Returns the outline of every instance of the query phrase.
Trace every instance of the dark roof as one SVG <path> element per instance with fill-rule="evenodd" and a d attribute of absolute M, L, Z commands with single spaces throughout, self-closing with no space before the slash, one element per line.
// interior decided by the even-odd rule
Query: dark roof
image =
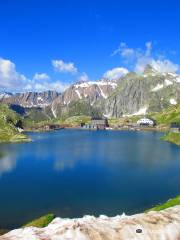
<path fill-rule="evenodd" d="M 92 117 L 91 120 L 107 120 L 104 118 L 96 117 Z"/>
<path fill-rule="evenodd" d="M 171 124 L 171 128 L 180 128 L 180 124 L 176 122 L 172 122 Z"/>

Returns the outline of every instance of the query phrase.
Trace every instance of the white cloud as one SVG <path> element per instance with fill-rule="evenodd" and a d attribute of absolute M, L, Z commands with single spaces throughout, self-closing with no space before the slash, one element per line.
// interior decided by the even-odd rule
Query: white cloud
<path fill-rule="evenodd" d="M 73 62 L 66 63 L 62 60 L 52 60 L 52 64 L 55 70 L 59 72 L 70 73 L 77 73 L 78 71 L 76 67 L 75 67 Z"/>
<path fill-rule="evenodd" d="M 0 89 L 4 91 L 12 91 L 16 92 L 21 91 L 19 92 L 28 91 L 38 91 L 55 90 L 61 92 L 65 90 L 70 85 L 60 82 L 62 81 L 53 81 L 55 82 L 50 81 L 50 77 L 45 73 L 40 73 L 42 74 L 36 73 L 33 78 L 34 79 L 29 79 L 22 74 L 21 74 L 16 71 L 16 67 L 14 63 L 9 60 L 6 60 L 2 58 L 0 58 Z"/>
<path fill-rule="evenodd" d="M 29 91 L 31 90 L 32 91 L 43 91 L 52 90 L 60 92 L 62 92 L 69 87 L 69 84 L 65 84 L 60 81 L 56 81 L 54 82 L 44 82 L 42 83 L 36 82 L 32 84 L 29 84 L 25 86 L 25 89 Z"/>
<path fill-rule="evenodd" d="M 104 73 L 103 77 L 111 80 L 115 80 L 123 76 L 124 76 L 129 72 L 126 68 L 118 67 L 119 68 L 114 68 L 110 70 L 109 70 L 105 73 Z"/>
<path fill-rule="evenodd" d="M 167 59 L 163 60 L 156 60 L 158 61 L 152 60 L 151 64 L 154 69 L 159 72 L 177 72 L 179 70 L 179 66 L 176 64 L 175 64 L 169 60 Z"/>
<path fill-rule="evenodd" d="M 49 74 L 43 73 L 35 73 L 34 77 L 32 78 L 35 80 L 48 80 L 51 78 L 47 75 Z"/>
<path fill-rule="evenodd" d="M 155 70 L 162 73 L 165 72 L 177 72 L 180 68 L 180 66 L 167 59 L 163 56 L 154 57 L 152 51 L 152 42 L 146 42 L 145 45 L 145 49 L 138 48 L 132 49 L 134 48 L 129 48 L 126 43 L 121 43 L 117 50 L 116 49 L 112 55 L 119 54 L 126 64 L 134 66 L 133 70 L 138 73 L 143 73 L 145 68 L 148 64 L 152 66 Z"/>
<path fill-rule="evenodd" d="M 88 81 L 89 81 L 89 79 L 88 75 L 84 72 L 84 74 L 83 72 L 81 76 L 80 76 L 78 80 L 83 82 Z"/>
<path fill-rule="evenodd" d="M 8 60 L 1 58 L 0 59 L 0 88 L 9 88 L 14 87 L 16 86 L 17 88 L 21 86 L 27 80 L 25 76 L 17 72 L 16 69 L 15 64 L 9 60 Z"/>
<path fill-rule="evenodd" d="M 119 54 L 124 58 L 133 58 L 135 54 L 135 53 L 134 49 L 127 47 L 126 43 L 122 42 L 121 42 L 119 46 L 112 54 L 112 56 Z"/>
<path fill-rule="evenodd" d="M 151 55 L 152 47 L 152 42 L 147 42 L 145 43 L 146 49 L 146 56 L 150 56 Z"/>
<path fill-rule="evenodd" d="M 152 60 L 151 58 L 146 56 L 142 56 L 142 57 L 137 58 L 135 63 L 134 70 L 135 72 L 139 73 L 143 73 L 145 69 L 148 64 L 151 65 Z"/>

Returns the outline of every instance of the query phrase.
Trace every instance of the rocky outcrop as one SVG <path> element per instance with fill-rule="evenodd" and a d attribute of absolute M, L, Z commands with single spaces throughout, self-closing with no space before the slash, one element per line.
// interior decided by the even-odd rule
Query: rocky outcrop
<path fill-rule="evenodd" d="M 90 82 L 79 82 L 71 86 L 64 92 L 52 102 L 51 106 L 51 110 L 54 116 L 54 117 L 61 116 L 64 114 L 69 112 L 74 105 L 75 102 L 80 102 L 84 104 L 82 105 L 86 105 L 85 112 L 82 113 L 85 114 L 88 112 L 86 108 L 91 109 L 91 107 L 95 106 L 98 101 L 102 99 L 107 99 L 113 92 L 116 88 L 117 87 L 117 83 L 111 81 L 105 80 L 100 80 L 102 81 Z"/>
<path fill-rule="evenodd" d="M 82 218 L 76 219 L 66 219 L 56 218 L 46 227 L 41 229 L 39 228 L 31 227 L 14 230 L 0 237 L 0 240 L 180 240 L 180 206 L 176 206 L 159 212 L 153 212 L 145 213 L 129 216 L 122 215 L 122 216 L 111 217 L 101 216 L 97 218 L 90 216 L 86 216 Z"/>
<path fill-rule="evenodd" d="M 159 73 L 150 66 L 147 66 L 143 74 L 139 74 L 132 72 L 115 81 L 111 81 L 106 79 L 102 79 L 99 81 L 90 81 L 78 82 L 70 86 L 70 87 L 60 94 L 56 92 L 51 91 L 36 93 L 38 92 L 30 92 L 12 95 L 4 94 L 0 94 L 0 102 L 23 107 L 26 108 L 36 108 L 36 112 L 40 112 L 40 116 L 43 116 L 43 120 L 51 118 L 64 118 L 75 115 L 88 115 L 92 116 L 97 114 L 101 116 L 103 115 L 108 118 L 113 117 L 117 118 L 130 115 L 144 115 L 149 112 L 158 112 L 170 106 L 178 104 L 180 101 L 180 76 L 174 73 Z M 27 109 L 26 111 L 28 116 L 32 115 Z"/>
<path fill-rule="evenodd" d="M 59 95 L 60 94 L 54 91 L 45 91 L 43 92 L 31 92 L 19 93 L 12 95 L 7 95 L 1 99 L 1 102 L 9 104 L 18 105 L 25 108 L 40 107 L 44 108 L 45 107 L 51 104 L 53 100 L 57 98 Z"/>
<path fill-rule="evenodd" d="M 142 115 L 148 112 L 156 111 L 160 111 L 167 107 L 172 105 L 176 105 L 180 100 L 180 79 L 178 75 L 171 73 L 159 73 L 154 71 L 152 68 L 151 72 L 148 67 L 148 71 L 145 70 L 144 74 L 140 75 L 133 73 L 128 73 L 125 77 L 120 79 L 118 86 L 114 93 L 105 101 L 104 106 L 104 115 L 108 117 L 118 117 L 132 115 Z"/>

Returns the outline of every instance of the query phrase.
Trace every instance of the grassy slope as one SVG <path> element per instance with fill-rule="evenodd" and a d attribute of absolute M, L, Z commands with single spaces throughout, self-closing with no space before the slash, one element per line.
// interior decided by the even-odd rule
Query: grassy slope
<path fill-rule="evenodd" d="M 35 227 L 42 228 L 47 226 L 55 217 L 55 215 L 53 214 L 46 214 L 48 215 L 43 216 L 28 223 L 23 226 L 24 227 Z M 0 236 L 10 231 L 11 230 L 1 229 L 0 230 Z"/>
<path fill-rule="evenodd" d="M 171 132 L 167 133 L 165 136 L 164 135 L 161 139 L 175 144 L 179 146 L 180 146 L 180 133 L 176 133 Z"/>
<path fill-rule="evenodd" d="M 146 212 L 153 211 L 160 211 L 174 206 L 179 205 L 180 205 L 180 195 L 178 195 L 178 196 L 174 198 L 169 200 L 163 204 L 160 204 L 146 211 Z"/>
<path fill-rule="evenodd" d="M 27 224 L 22 227 L 30 227 L 30 226 L 42 228 L 47 226 L 55 217 L 55 215 L 53 214 L 48 214 L 46 215 L 34 220 Z"/>
<path fill-rule="evenodd" d="M 14 111 L 10 110 L 7 106 L 3 105 L 0 105 L 0 142 L 19 142 L 26 141 L 29 139 L 23 134 L 19 133 L 14 125 L 15 125 L 20 118 Z"/>
<path fill-rule="evenodd" d="M 151 113 L 150 116 L 156 120 L 158 125 L 161 126 L 165 126 L 169 127 L 172 122 L 176 122 L 180 124 L 180 106 L 179 104 L 175 106 L 172 106 L 166 109 L 159 113 Z M 161 139 L 175 144 L 178 145 L 180 145 L 180 133 L 174 133 L 170 132 L 161 138 Z"/>
<path fill-rule="evenodd" d="M 169 126 L 171 122 L 176 122 L 180 124 L 180 105 L 178 104 L 179 105 L 168 107 L 170 108 L 165 109 L 161 112 L 157 113 L 152 113 L 148 115 L 153 118 L 157 121 L 158 126 L 159 124 L 164 125 Z"/>

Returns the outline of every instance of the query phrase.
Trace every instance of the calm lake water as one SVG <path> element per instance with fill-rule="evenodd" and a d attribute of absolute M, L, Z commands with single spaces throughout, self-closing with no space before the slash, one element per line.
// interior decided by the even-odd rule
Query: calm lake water
<path fill-rule="evenodd" d="M 63 130 L 59 131 L 44 133 L 28 133 L 34 142 L 19 144 L 0 144 L 0 227 L 15 228 L 33 219 L 48 213 L 54 213 L 62 217 L 79 217 L 87 214 L 96 215 L 105 214 L 111 216 L 124 213 L 130 214 L 145 210 L 158 203 L 180 194 L 180 148 L 174 145 L 159 140 L 161 133 L 145 132 L 109 131 L 92 131 L 70 130 Z"/>

